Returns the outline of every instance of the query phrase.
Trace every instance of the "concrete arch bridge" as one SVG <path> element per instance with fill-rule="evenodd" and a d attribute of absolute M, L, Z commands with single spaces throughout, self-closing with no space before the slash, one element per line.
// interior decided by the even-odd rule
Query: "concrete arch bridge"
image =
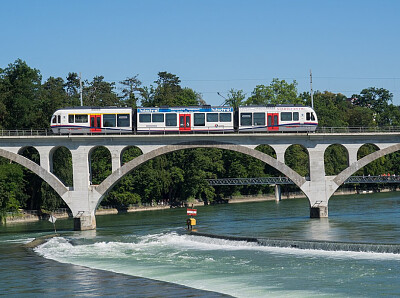
<path fill-rule="evenodd" d="M 309 133 L 228 134 L 191 134 L 169 135 L 68 135 L 36 136 L 0 136 L 0 156 L 22 165 L 38 175 L 54 189 L 70 208 L 74 217 L 74 229 L 79 230 L 96 229 L 95 211 L 104 197 L 121 178 L 140 165 L 158 156 L 182 149 L 201 148 L 216 148 L 234 151 L 249 155 L 262 161 L 273 167 L 289 178 L 302 190 L 309 200 L 311 217 L 328 217 L 328 199 L 348 177 L 369 163 L 383 156 L 400 150 L 400 133 L 389 132 L 385 133 Z M 104 146 L 110 151 L 112 160 L 112 174 L 105 179 L 100 185 L 91 185 L 90 156 L 94 149 L 99 146 Z M 340 144 L 347 150 L 348 158 L 348 167 L 336 176 L 325 176 L 324 154 L 326 149 L 332 144 Z M 68 187 L 53 174 L 53 153 L 60 147 L 65 147 L 72 153 L 73 187 Z M 286 150 L 293 144 L 303 145 L 309 153 L 309 180 L 301 176 L 285 164 L 284 159 Z M 144 153 L 122 166 L 121 160 L 123 152 L 130 146 L 137 146 Z M 40 165 L 18 154 L 26 147 L 34 147 L 40 153 Z M 358 149 L 365 144 L 375 144 L 379 150 L 357 160 Z M 276 159 L 255 149 L 258 145 L 269 145 L 275 150 Z"/>

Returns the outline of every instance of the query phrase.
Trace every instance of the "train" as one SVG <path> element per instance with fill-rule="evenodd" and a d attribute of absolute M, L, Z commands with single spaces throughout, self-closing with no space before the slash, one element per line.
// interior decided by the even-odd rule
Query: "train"
<path fill-rule="evenodd" d="M 153 133 L 187 133 L 206 132 L 210 133 L 241 132 L 315 132 L 318 125 L 318 120 L 315 111 L 310 106 L 282 104 L 280 105 L 252 106 L 245 106 L 236 108 L 225 106 L 215 106 L 205 105 L 201 106 L 173 107 L 164 106 L 158 107 L 141 107 L 134 109 L 127 107 L 79 107 L 63 108 L 56 111 L 52 116 L 50 125 L 54 134 L 89 134 L 96 133 L 111 134 L 115 133 L 119 134 L 132 133 L 136 134 Z"/>

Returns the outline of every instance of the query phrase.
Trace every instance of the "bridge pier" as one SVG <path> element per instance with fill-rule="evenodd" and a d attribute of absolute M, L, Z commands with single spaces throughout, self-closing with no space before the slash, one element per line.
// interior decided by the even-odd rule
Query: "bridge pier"
<path fill-rule="evenodd" d="M 281 201 L 281 186 L 279 184 L 275 184 L 275 197 L 277 202 Z"/>
<path fill-rule="evenodd" d="M 316 207 L 310 207 L 310 218 L 327 218 L 328 216 L 328 206 L 320 206 Z"/>
<path fill-rule="evenodd" d="M 74 217 L 74 230 L 77 231 L 81 231 L 92 230 L 96 229 L 96 221 L 94 213 L 93 214 L 85 215 L 85 214 Z"/>

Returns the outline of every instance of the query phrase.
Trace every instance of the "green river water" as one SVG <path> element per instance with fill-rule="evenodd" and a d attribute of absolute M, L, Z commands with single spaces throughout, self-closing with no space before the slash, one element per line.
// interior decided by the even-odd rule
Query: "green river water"
<path fill-rule="evenodd" d="M 163 297 L 218 297 L 227 295 L 237 297 L 374 297 L 379 296 L 400 297 L 400 253 L 355 252 L 344 250 L 340 245 L 333 251 L 264 246 L 254 243 L 188 235 L 185 230 L 186 209 L 169 209 L 164 210 L 97 216 L 97 231 L 72 232 L 72 220 L 57 220 L 56 225 L 60 236 L 52 239 L 32 250 L 25 248 L 24 244 L 37 237 L 52 234 L 52 225 L 48 222 L 0 225 L 0 295 L 15 296 L 98 296 Z M 310 240 L 318 242 L 330 241 L 343 243 L 367 243 L 400 245 L 400 193 L 389 193 L 332 197 L 329 203 L 329 219 L 309 219 L 308 200 L 301 199 L 207 206 L 198 208 L 196 231 L 210 234 L 289 240 Z"/>

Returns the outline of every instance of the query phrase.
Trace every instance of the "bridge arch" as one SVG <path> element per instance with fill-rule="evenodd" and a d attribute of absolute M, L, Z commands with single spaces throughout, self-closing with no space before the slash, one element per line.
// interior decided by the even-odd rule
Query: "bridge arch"
<path fill-rule="evenodd" d="M 307 181 L 296 172 L 286 165 L 267 154 L 244 146 L 227 143 L 213 142 L 192 142 L 190 143 L 180 143 L 172 145 L 168 145 L 160 147 L 154 150 L 139 156 L 124 165 L 105 179 L 100 185 L 96 187 L 96 190 L 101 196 L 99 203 L 111 188 L 121 179 L 127 174 L 137 167 L 150 160 L 158 156 L 159 156 L 176 151 L 187 149 L 200 148 L 216 148 L 239 152 L 253 157 L 260 160 L 281 172 L 292 180 L 299 187 Z"/>
<path fill-rule="evenodd" d="M 139 147 L 130 145 L 125 147 L 121 150 L 120 156 L 121 164 L 124 164 L 132 160 L 138 156 L 143 155 L 143 152 Z"/>
<path fill-rule="evenodd" d="M 337 175 L 349 166 L 349 151 L 344 145 L 336 143 L 337 144 L 332 144 L 327 147 L 324 152 L 324 159 L 325 175 L 328 176 Z"/>
<path fill-rule="evenodd" d="M 384 156 L 395 152 L 400 150 L 400 144 L 396 144 L 383 149 L 381 149 L 363 157 L 356 162 L 355 162 L 336 176 L 333 180 L 338 187 L 342 184 L 343 184 L 346 179 L 359 170 L 370 163 Z"/>
<path fill-rule="evenodd" d="M 308 149 L 302 144 L 293 144 L 286 148 L 284 155 L 285 163 L 286 164 L 292 169 L 302 176 L 310 176 L 310 154 Z M 293 159 L 291 153 L 297 151 L 296 157 L 300 155 L 299 154 L 303 155 L 303 158 L 297 159 Z M 303 164 L 301 163 L 304 162 Z"/>
<path fill-rule="evenodd" d="M 100 184 L 108 175 L 111 171 L 112 167 L 112 154 L 110 150 L 107 146 L 97 145 L 98 146 L 94 146 L 89 150 L 88 155 L 88 160 L 90 176 L 89 178 L 91 183 L 94 184 Z M 105 171 L 100 172 L 100 168 L 98 168 L 94 167 L 94 164 L 99 165 L 98 163 L 94 163 L 94 157 L 96 161 L 102 160 L 105 161 Z M 93 156 L 98 152 L 102 153 L 104 154 L 97 156 Z M 105 151 L 103 152 L 100 151 Z"/>
<path fill-rule="evenodd" d="M 36 163 L 21 155 L 2 149 L 0 149 L 0 156 L 1 156 L 19 164 L 24 167 L 36 174 L 42 179 L 50 185 L 61 198 L 68 190 L 66 186 L 53 174 L 47 171 L 42 167 Z"/>
<path fill-rule="evenodd" d="M 59 145 L 61 146 L 55 146 L 49 151 L 48 156 L 50 165 L 49 170 L 51 172 L 61 181 L 68 187 L 73 187 L 73 174 L 72 155 L 71 151 L 68 147 Z M 64 165 L 64 168 L 60 167 L 60 164 Z"/>
<path fill-rule="evenodd" d="M 18 154 L 40 165 L 40 154 L 37 148 L 33 146 L 23 146 L 18 149 Z M 31 156 L 32 158 L 32 159 L 30 158 Z"/>

